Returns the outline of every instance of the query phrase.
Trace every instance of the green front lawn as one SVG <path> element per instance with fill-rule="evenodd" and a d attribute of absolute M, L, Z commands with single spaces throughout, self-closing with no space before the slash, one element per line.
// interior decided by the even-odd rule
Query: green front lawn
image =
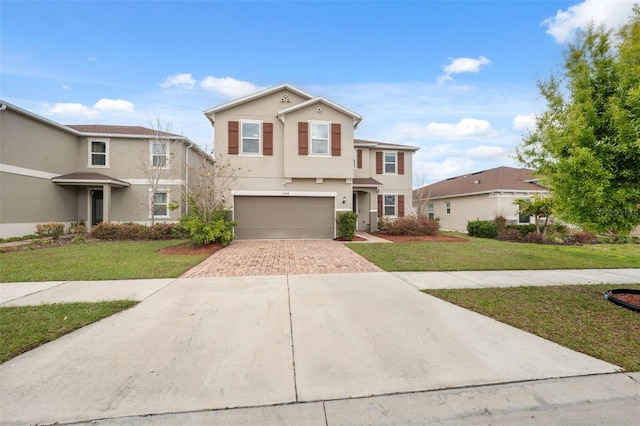
<path fill-rule="evenodd" d="M 136 305 L 139 302 L 128 300 L 121 300 L 95 303 L 79 303 L 53 304 L 33 306 L 5 307 L 0 308 L 0 364 L 12 358 L 96 321 Z"/>
<path fill-rule="evenodd" d="M 441 290 L 424 290 L 424 292 L 552 341 L 576 351 L 581 352 L 619 366 L 628 371 L 640 371 L 640 313 L 623 308 L 612 303 L 603 297 L 603 292 L 616 288 L 640 289 L 640 284 L 612 285 L 593 285 L 501 288 Z"/>
<path fill-rule="evenodd" d="M 151 278 L 172 278 L 177 277 L 204 260 L 207 254 L 193 255 L 164 255 L 157 252 L 163 248 L 179 244 L 185 241 L 170 240 L 172 241 L 124 241 L 81 243 L 58 247 L 18 252 L 0 253 L 0 282 L 56 281 L 142 279 Z"/>
<path fill-rule="evenodd" d="M 451 271 L 474 270 L 519 270 L 607 268 L 640 268 L 640 245 L 636 244 L 567 246 L 518 243 L 468 237 L 469 242 L 431 242 L 348 244 L 350 248 L 386 271 Z"/>

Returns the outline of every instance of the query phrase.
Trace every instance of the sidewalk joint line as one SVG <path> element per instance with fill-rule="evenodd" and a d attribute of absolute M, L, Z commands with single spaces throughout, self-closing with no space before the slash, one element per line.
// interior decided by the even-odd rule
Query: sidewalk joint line
<path fill-rule="evenodd" d="M 329 425 L 327 416 L 326 405 L 325 401 L 322 401 L 323 413 L 324 413 L 325 425 L 327 426 Z"/>
<path fill-rule="evenodd" d="M 286 275 L 287 285 L 288 306 L 289 310 L 290 327 L 291 341 L 292 361 L 294 384 L 295 402 L 299 402 L 297 387 L 296 363 L 295 356 L 295 350 L 294 341 L 292 320 L 291 299 L 289 281 L 289 275 Z"/>

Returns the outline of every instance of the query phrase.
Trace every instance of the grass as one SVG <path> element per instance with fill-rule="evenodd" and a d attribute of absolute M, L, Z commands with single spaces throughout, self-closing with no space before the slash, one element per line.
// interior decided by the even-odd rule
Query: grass
<path fill-rule="evenodd" d="M 617 306 L 604 298 L 603 292 L 617 287 L 610 285 L 578 285 L 572 286 L 529 287 L 443 290 L 423 290 L 424 292 L 552 341 L 576 351 L 581 352 L 619 366 L 628 371 L 640 371 L 640 313 Z M 626 284 L 623 288 L 640 289 L 640 284 Z"/>
<path fill-rule="evenodd" d="M 208 255 L 163 255 L 156 251 L 185 241 L 135 241 L 95 242 L 27 251 L 1 253 L 0 282 L 24 282 L 80 280 L 109 280 L 159 278 L 173 278 L 179 276 L 205 259 Z"/>
<path fill-rule="evenodd" d="M 469 241 L 457 243 L 432 242 L 348 244 L 348 247 L 386 271 L 452 271 L 475 270 L 521 270 L 605 268 L 640 268 L 640 244 L 602 244 L 579 246 L 567 246 L 518 243 L 467 237 Z"/>
<path fill-rule="evenodd" d="M 92 303 L 77 303 L 53 304 L 34 306 L 6 307 L 0 308 L 0 364 L 12 358 L 96 321 L 136 305 L 139 302 L 127 300 Z"/>

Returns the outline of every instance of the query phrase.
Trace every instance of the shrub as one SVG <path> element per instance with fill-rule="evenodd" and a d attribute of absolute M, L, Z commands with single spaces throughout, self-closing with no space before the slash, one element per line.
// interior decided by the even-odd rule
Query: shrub
<path fill-rule="evenodd" d="M 514 229 L 521 233 L 522 238 L 526 238 L 527 235 L 531 233 L 535 233 L 536 229 L 536 228 L 535 224 L 520 224 L 516 225 L 515 224 L 511 225 L 507 225 L 507 229 Z"/>
<path fill-rule="evenodd" d="M 195 212 L 182 216 L 179 220 L 178 228 L 175 233 L 188 237 L 193 245 L 205 245 L 213 243 L 217 243 L 225 247 L 233 240 L 233 227 L 238 223 L 228 220 L 229 212 L 226 210 L 217 210 L 204 221 L 201 215 Z"/>
<path fill-rule="evenodd" d="M 355 234 L 358 216 L 355 212 L 351 211 L 339 213 L 336 220 L 337 226 L 337 233 L 339 238 L 343 239 L 352 240 Z"/>
<path fill-rule="evenodd" d="M 491 221 L 476 220 L 474 221 L 469 221 L 467 225 L 467 229 L 469 236 L 484 238 L 497 238 L 497 226 L 495 222 Z"/>
<path fill-rule="evenodd" d="M 568 238 L 569 241 L 578 244 L 593 244 L 598 242 L 598 238 L 592 233 L 588 231 L 579 231 L 576 232 Z"/>
<path fill-rule="evenodd" d="M 544 244 L 546 241 L 546 239 L 544 235 L 539 233 L 538 233 L 533 232 L 529 233 L 524 237 L 524 241 L 528 243 Z"/>
<path fill-rule="evenodd" d="M 40 237 L 50 237 L 55 240 L 59 238 L 63 234 L 64 230 L 64 223 L 59 223 L 49 222 L 51 223 L 37 224 L 36 227 L 36 234 Z"/>
<path fill-rule="evenodd" d="M 159 223 L 149 227 L 145 225 L 134 223 L 106 223 L 102 222 L 93 228 L 91 233 L 93 237 L 105 240 L 164 240 L 174 238 L 173 234 L 173 230 L 176 226 L 175 224 Z"/>
<path fill-rule="evenodd" d="M 498 237 L 498 239 L 508 241 L 520 242 L 524 240 L 524 238 L 520 231 L 518 229 L 510 228 L 506 228 L 505 231 L 504 235 Z"/>
<path fill-rule="evenodd" d="M 389 223 L 388 228 L 388 232 L 393 235 L 405 235 L 412 236 L 427 235 L 432 236 L 437 235 L 440 226 L 438 221 L 428 219 L 423 217 L 419 218 L 415 216 L 408 216 L 404 217 L 399 217 L 392 222 Z"/>
<path fill-rule="evenodd" d="M 501 237 L 505 236 L 507 228 L 507 219 L 503 215 L 499 215 L 494 218 L 494 222 L 496 223 L 497 231 L 498 236 Z"/>
<path fill-rule="evenodd" d="M 382 217 L 380 217 L 378 221 L 378 230 L 383 232 L 387 232 L 389 229 L 391 222 L 388 218 Z"/>

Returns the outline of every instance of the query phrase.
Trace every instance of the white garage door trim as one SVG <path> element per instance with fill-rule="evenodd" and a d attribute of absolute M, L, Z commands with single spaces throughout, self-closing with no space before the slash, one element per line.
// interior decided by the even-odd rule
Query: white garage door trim
<path fill-rule="evenodd" d="M 304 197 L 330 197 L 334 198 L 337 197 L 337 192 L 316 192 L 294 191 L 268 191 L 246 190 L 232 190 L 231 193 L 232 196 L 276 196 L 283 197 L 281 196 Z"/>

